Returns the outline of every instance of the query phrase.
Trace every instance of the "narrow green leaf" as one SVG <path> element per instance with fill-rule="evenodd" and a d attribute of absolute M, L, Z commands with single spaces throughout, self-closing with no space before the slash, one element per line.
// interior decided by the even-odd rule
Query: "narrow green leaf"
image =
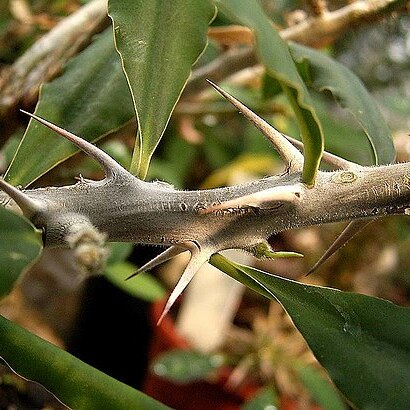
<path fill-rule="evenodd" d="M 312 366 L 305 365 L 297 367 L 297 373 L 299 378 L 307 389 L 314 400 L 323 410 L 346 410 L 347 407 L 335 389 L 323 375 L 317 369 Z"/>
<path fill-rule="evenodd" d="M 162 136 L 173 110 L 188 79 L 193 65 L 207 46 L 207 28 L 215 13 L 215 8 L 210 0 L 176 0 L 171 2 L 159 0 L 144 1 L 140 0 L 109 0 L 109 14 L 113 21 L 116 46 L 120 55 L 132 94 L 138 122 L 138 134 L 131 167 L 131 172 L 145 179 L 151 157 Z"/>
<path fill-rule="evenodd" d="M 164 298 L 166 294 L 166 290 L 160 283 L 160 282 L 147 272 L 143 272 L 131 280 L 125 280 L 138 269 L 132 264 L 127 262 L 118 262 L 107 266 L 104 275 L 108 280 L 124 291 L 133 296 L 151 302 Z"/>
<path fill-rule="evenodd" d="M 54 394 L 65 404 L 73 409 L 89 410 L 100 409 L 166 409 L 169 408 L 142 393 L 126 385 L 90 366 L 63 350 L 30 333 L 16 324 L 0 316 L 0 355 L 14 371 L 26 378 L 40 383 Z"/>
<path fill-rule="evenodd" d="M 109 247 L 109 251 L 110 253 L 107 261 L 107 265 L 111 265 L 117 263 L 124 262 L 128 256 L 129 256 L 132 251 L 134 245 L 133 243 L 119 242 L 113 242 L 107 244 Z"/>
<path fill-rule="evenodd" d="M 215 0 L 219 10 L 233 21 L 247 26 L 253 30 L 255 37 L 255 48 L 260 61 L 265 67 L 267 73 L 279 82 L 285 92 L 294 111 L 298 122 L 304 146 L 304 166 L 302 176 L 303 182 L 310 186 L 314 184 L 323 150 L 324 140 L 322 129 L 306 86 L 299 73 L 286 44 L 274 28 L 272 23 L 264 13 L 258 2 L 254 0 L 240 2 L 233 0 Z"/>
<path fill-rule="evenodd" d="M 36 229 L 31 223 L 24 218 L 0 206 L 0 298 L 4 296 L 10 292 L 22 271 L 34 263 L 39 256 L 42 249 L 42 245 L 41 232 Z"/>
<path fill-rule="evenodd" d="M 63 75 L 51 82 L 43 85 L 40 91 L 39 101 L 35 110 L 36 114 L 90 141 L 94 141 L 125 124 L 134 117 L 132 101 L 125 77 L 122 71 L 119 58 L 113 45 L 112 30 L 108 28 L 104 33 L 98 36 L 94 43 L 67 64 Z M 32 119 L 29 124 L 15 156 L 6 174 L 5 179 L 14 185 L 21 185 L 26 186 L 55 166 L 78 151 L 77 147 Z"/>
<path fill-rule="evenodd" d="M 407 409 L 410 401 L 410 309 L 397 306 L 384 300 L 363 295 L 339 291 L 334 289 L 307 285 L 282 278 L 248 267 L 233 263 L 219 255 L 214 255 L 211 260 L 212 264 L 239 281 L 270 299 L 276 299 L 282 304 L 309 345 L 316 357 L 327 371 L 335 384 L 346 397 L 350 401 L 359 409 Z"/>
<path fill-rule="evenodd" d="M 290 51 L 294 59 L 298 64 L 305 81 L 308 85 L 321 92 L 326 91 L 330 91 L 340 105 L 348 110 L 356 119 L 366 134 L 371 144 L 374 155 L 375 164 L 386 164 L 394 162 L 395 158 L 395 151 L 390 132 L 386 123 L 372 96 L 368 92 L 357 76 L 346 67 L 333 59 L 313 49 L 294 43 L 289 44 Z"/>
<path fill-rule="evenodd" d="M 213 354 L 208 354 L 195 351 L 185 350 L 173 350 L 163 354 L 156 359 L 152 366 L 153 373 L 157 375 L 177 383 L 186 383 L 203 380 L 208 377 L 211 373 L 224 364 L 224 360 L 221 355 Z"/>
<path fill-rule="evenodd" d="M 241 410 L 274 410 L 278 408 L 278 402 L 279 402 L 276 391 L 271 387 L 266 387 L 257 392 L 257 393 L 252 399 L 248 401 L 242 406 L 241 405 Z"/>

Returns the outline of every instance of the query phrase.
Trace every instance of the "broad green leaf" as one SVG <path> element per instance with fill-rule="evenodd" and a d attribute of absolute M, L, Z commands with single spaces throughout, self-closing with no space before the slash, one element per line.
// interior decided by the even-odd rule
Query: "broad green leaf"
<path fill-rule="evenodd" d="M 131 167 L 131 172 L 142 178 L 146 176 L 151 157 L 165 129 L 171 114 L 189 77 L 192 66 L 197 60 L 207 45 L 207 28 L 215 13 L 215 8 L 210 0 L 179 0 L 171 1 L 153 0 L 149 1 L 135 0 L 109 0 L 109 14 L 113 21 L 116 46 L 120 55 L 132 94 L 138 123 L 138 134 Z"/>
<path fill-rule="evenodd" d="M 353 124 L 347 124 L 331 116 L 328 111 L 323 110 L 320 114 L 321 122 L 325 131 L 326 139 L 326 149 L 331 152 L 358 164 L 366 165 L 370 165 L 374 163 L 374 159 L 373 150 L 367 138 L 365 138 L 361 129 Z"/>
<path fill-rule="evenodd" d="M 217 8 L 235 22 L 247 26 L 253 30 L 255 37 L 255 48 L 260 61 L 265 67 L 267 73 L 278 81 L 287 96 L 296 116 L 304 145 L 304 166 L 302 176 L 303 182 L 313 186 L 323 150 L 323 134 L 319 120 L 305 84 L 300 76 L 287 46 L 275 29 L 272 23 L 265 14 L 256 0 L 251 0 L 239 2 L 234 0 L 216 0 Z"/>
<path fill-rule="evenodd" d="M 22 271 L 34 263 L 39 256 L 42 248 L 41 232 L 36 229 L 31 223 L 24 218 L 0 206 L 0 298 L 4 296 L 10 292 Z"/>
<path fill-rule="evenodd" d="M 63 350 L 30 333 L 16 324 L 0 316 L 0 355 L 14 371 L 26 378 L 40 383 L 54 394 L 65 404 L 73 409 L 89 410 L 100 409 L 166 409 L 169 408 L 142 393 L 126 385 L 90 366 Z"/>
<path fill-rule="evenodd" d="M 124 291 L 133 296 L 150 302 L 162 299 L 166 296 L 166 291 L 159 281 L 157 280 L 151 275 L 149 273 L 143 272 L 130 280 L 126 280 L 126 278 L 133 274 L 137 269 L 133 264 L 126 262 L 118 262 L 107 266 L 104 275 L 108 280 Z"/>
<path fill-rule="evenodd" d="M 134 117 L 132 101 L 125 77 L 122 71 L 119 57 L 114 48 L 111 28 L 107 29 L 103 34 L 99 35 L 93 43 L 84 51 L 68 63 L 62 76 L 49 83 L 43 85 L 40 91 L 39 101 L 35 110 L 36 114 L 90 141 L 94 141 L 125 124 Z M 34 120 L 30 120 L 29 125 L 5 177 L 11 184 L 26 186 L 55 166 L 78 151 L 77 147 L 56 134 Z"/>
<path fill-rule="evenodd" d="M 305 339 L 318 360 L 327 371 L 335 384 L 348 400 L 361 409 L 407 409 L 410 401 L 410 309 L 397 306 L 385 300 L 333 289 L 303 284 L 272 275 L 253 268 L 239 265 L 229 261 L 220 255 L 214 255 L 211 260 L 213 265 L 244 284 L 272 300 L 276 299 L 282 304 Z"/>
<path fill-rule="evenodd" d="M 157 375 L 177 383 L 186 383 L 203 380 L 209 376 L 214 370 L 220 368 L 224 363 L 223 356 L 216 354 L 208 354 L 195 351 L 185 350 L 173 350 L 163 354 L 156 359 L 152 366 L 153 373 Z"/>
<path fill-rule="evenodd" d="M 264 99 L 268 99 L 273 98 L 279 95 L 283 91 L 280 85 L 280 83 L 265 72 L 263 75 L 262 80 L 262 96 Z"/>
<path fill-rule="evenodd" d="M 252 399 L 248 401 L 242 406 L 241 405 L 241 410 L 274 410 L 278 408 L 278 399 L 276 391 L 271 387 L 266 387 L 257 392 L 257 393 Z"/>
<path fill-rule="evenodd" d="M 365 132 L 371 144 L 374 155 L 375 164 L 386 164 L 394 162 L 395 156 L 395 151 L 390 132 L 384 119 L 373 98 L 368 92 L 357 76 L 346 67 L 324 54 L 310 48 L 294 43 L 289 44 L 290 51 L 294 59 L 298 64 L 301 72 L 305 81 L 308 85 L 321 92 L 326 91 L 330 91 L 339 104 L 348 110 L 353 115 Z"/>
<path fill-rule="evenodd" d="M 312 366 L 305 365 L 297 367 L 297 373 L 299 378 L 317 404 L 324 410 L 346 410 L 347 407 L 333 386 L 323 376 L 318 370 Z"/>

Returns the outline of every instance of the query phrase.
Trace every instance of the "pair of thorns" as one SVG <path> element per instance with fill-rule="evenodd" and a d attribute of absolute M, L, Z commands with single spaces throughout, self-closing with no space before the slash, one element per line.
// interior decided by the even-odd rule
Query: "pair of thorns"
<path fill-rule="evenodd" d="M 239 101 L 215 84 L 209 81 L 212 86 L 241 112 L 268 140 L 274 147 L 286 165 L 288 173 L 297 173 L 302 171 L 304 159 L 302 143 L 283 134 L 278 131 Z M 147 263 L 127 279 L 132 278 L 141 272 L 152 269 L 185 251 L 191 252 L 191 257 L 180 279 L 170 295 L 160 320 L 165 316 L 175 301 L 192 279 L 195 274 L 209 259 L 212 254 L 222 250 L 218 249 L 203 248 L 195 241 L 183 241 L 171 246 L 159 255 Z M 300 199 L 303 189 L 310 189 L 300 184 L 273 187 L 206 207 L 197 212 L 201 214 L 209 214 L 238 209 L 247 208 L 264 209 L 273 205 L 290 204 Z M 101 165 L 105 173 L 105 181 L 115 181 L 119 176 L 123 178 L 135 178 L 111 157 L 94 145 L 83 139 L 34 114 L 23 111 L 28 115 L 62 136 L 74 144 Z M 29 219 L 35 214 L 44 209 L 44 204 L 11 185 L 4 180 L 0 178 L 0 188 L 13 199 Z M 369 221 L 352 221 L 308 273 L 309 274 L 315 270 L 355 234 L 366 225 Z M 361 166 L 324 151 L 322 161 L 336 169 L 356 171 L 361 170 Z M 271 251 L 269 256 L 274 257 L 275 253 Z"/>

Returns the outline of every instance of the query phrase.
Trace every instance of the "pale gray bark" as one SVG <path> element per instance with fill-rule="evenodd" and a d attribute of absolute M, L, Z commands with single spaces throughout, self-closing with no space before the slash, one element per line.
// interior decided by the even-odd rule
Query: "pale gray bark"
<path fill-rule="evenodd" d="M 90 222 L 100 231 L 106 233 L 109 241 L 124 241 L 140 243 L 173 244 L 192 240 L 201 244 L 209 243 L 218 250 L 230 248 L 244 248 L 260 242 L 273 233 L 319 224 L 363 218 L 368 218 L 396 214 L 404 214 L 406 208 L 410 208 L 410 162 L 392 165 L 375 167 L 364 167 L 359 171 L 319 172 L 315 186 L 307 189 L 300 181 L 300 173 L 287 174 L 267 178 L 247 184 L 209 190 L 180 191 L 161 183 L 144 182 L 128 174 L 127 178 L 97 182 L 81 181 L 72 186 L 27 190 L 23 193 L 28 197 L 42 204 L 42 210 L 31 216 L 34 224 L 45 230 L 46 245 L 53 246 L 64 245 L 66 236 L 71 226 L 83 219 Z M 245 205 L 209 213 L 200 212 L 207 207 L 276 187 L 289 187 L 300 184 L 300 195 L 291 203 L 272 200 L 271 206 L 266 205 L 262 208 Z"/>
<path fill-rule="evenodd" d="M 314 186 L 308 187 L 302 183 L 301 172 L 304 164 L 297 160 L 301 155 L 281 134 L 246 110 L 241 111 L 255 124 L 280 152 L 287 164 L 286 173 L 245 184 L 209 190 L 180 191 L 163 182 L 145 182 L 132 175 L 105 153 L 90 143 L 32 114 L 34 118 L 62 135 L 100 163 L 107 176 L 101 181 L 90 181 L 82 178 L 73 186 L 44 188 L 21 191 L 0 178 L 0 188 L 12 198 L 34 225 L 43 230 L 45 246 L 69 246 L 74 248 L 83 270 L 91 272 L 101 268 L 106 252 L 103 245 L 105 240 L 165 245 L 170 246 L 167 250 L 146 265 L 152 268 L 184 251 L 190 251 L 191 257 L 187 266 L 166 304 L 161 320 L 197 272 L 214 253 L 227 249 L 240 248 L 263 257 L 265 252 L 272 254 L 266 243 L 266 238 L 281 231 L 337 221 L 375 218 L 393 214 L 406 214 L 410 206 L 410 163 L 405 163 L 375 167 L 357 167 L 345 162 L 334 161 L 334 157 L 327 158 L 334 164 L 341 163 L 345 169 L 329 172 L 318 171 Z M 7 198 L 0 196 L 0 204 L 7 202 Z"/>

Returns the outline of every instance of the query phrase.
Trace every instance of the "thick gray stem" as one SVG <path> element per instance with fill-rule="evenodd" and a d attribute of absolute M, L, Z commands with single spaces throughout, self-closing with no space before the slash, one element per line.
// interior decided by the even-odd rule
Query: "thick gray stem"
<path fill-rule="evenodd" d="M 165 307 L 161 320 L 201 266 L 215 253 L 227 249 L 238 248 L 247 250 L 258 249 L 269 235 L 289 229 L 337 221 L 379 217 L 391 214 L 407 214 L 410 207 L 410 162 L 386 166 L 353 168 L 330 172 L 318 172 L 314 187 L 309 188 L 302 184 L 300 172 L 290 169 L 281 176 L 265 178 L 251 183 L 212 190 L 179 191 L 165 183 L 147 183 L 136 178 L 93 145 L 45 121 L 40 121 L 76 144 L 99 162 L 106 171 L 106 178 L 101 181 L 80 180 L 77 184 L 65 187 L 29 190 L 22 192 L 1 180 L 0 187 L 11 196 L 37 227 L 43 229 L 46 246 L 75 246 L 78 260 L 87 271 L 99 270 L 105 255 L 103 240 L 171 245 L 171 248 L 150 262 L 151 267 L 163 262 L 178 253 L 179 247 L 192 253 L 189 262 Z M 0 195 L 0 204 L 7 202 Z M 96 254 L 96 249 L 99 255 L 96 259 L 91 256 Z"/>
<path fill-rule="evenodd" d="M 24 194 L 44 205 L 42 209 L 32 217 L 33 223 L 45 231 L 46 245 L 53 246 L 64 245 L 64 233 L 72 215 L 76 218 L 80 215 L 88 219 L 97 229 L 106 234 L 109 241 L 122 241 L 142 243 L 173 244 L 190 241 L 202 245 L 207 244 L 217 251 L 230 248 L 244 248 L 260 242 L 271 234 L 285 230 L 332 222 L 405 213 L 405 209 L 410 207 L 410 163 L 403 163 L 386 166 L 368 167 L 353 171 L 319 172 L 315 186 L 309 189 L 300 183 L 300 174 L 293 174 L 267 178 L 247 184 L 209 190 L 179 191 L 161 183 L 149 183 L 130 178 L 121 181 L 101 183 L 81 181 L 73 186 L 49 189 L 26 190 Z M 202 212 L 207 208 L 255 193 L 278 187 L 290 187 L 299 186 L 300 190 L 295 200 L 291 202 L 273 199 L 262 207 L 244 204 L 233 208 L 219 209 L 214 212 Z"/>

